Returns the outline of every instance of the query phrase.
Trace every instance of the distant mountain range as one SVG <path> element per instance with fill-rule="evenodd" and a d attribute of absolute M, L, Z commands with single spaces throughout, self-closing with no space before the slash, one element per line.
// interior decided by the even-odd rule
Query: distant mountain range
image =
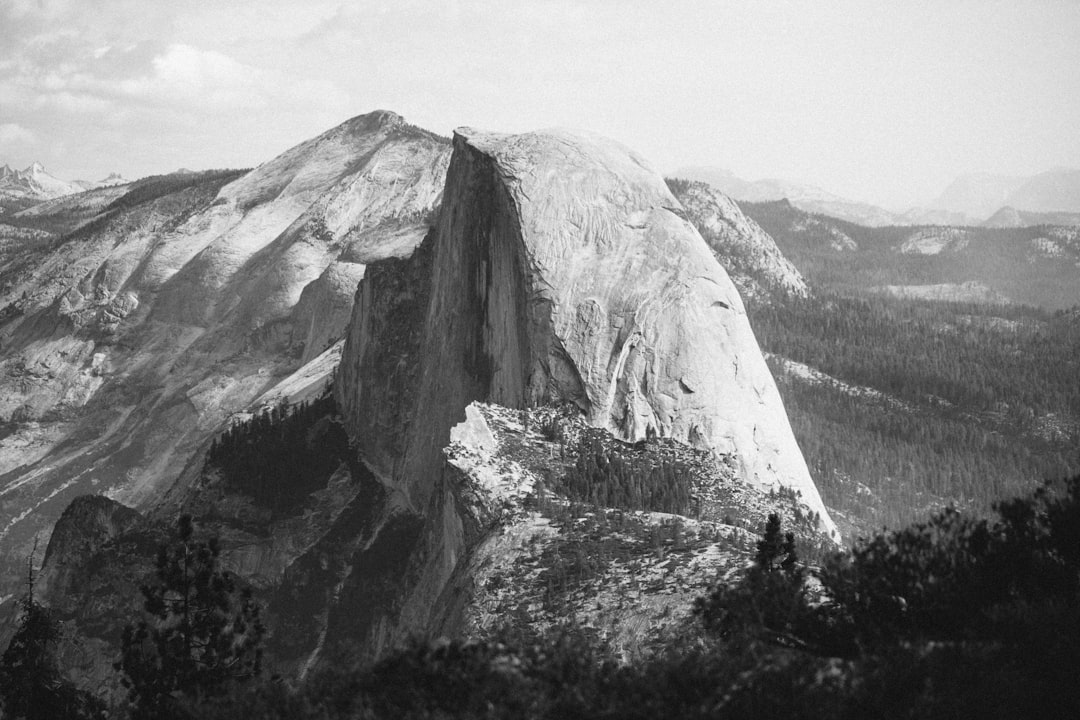
<path fill-rule="evenodd" d="M 1036 175 L 1028 179 L 1007 198 L 1007 204 L 1020 209 L 1037 212 L 1067 212 L 1080 213 L 1080 169 L 1059 169 Z"/>
<path fill-rule="evenodd" d="M 1003 207 L 982 223 L 982 227 L 1003 228 L 1030 227 L 1040 225 L 1080 225 L 1080 212 L 1035 212 L 1024 210 L 1018 210 L 1011 206 Z"/>
<path fill-rule="evenodd" d="M 963 213 L 974 218 L 988 218 L 1004 208 L 1014 208 L 1022 212 L 1037 213 L 1080 213 L 1080 169 L 1060 168 L 1029 177 L 1007 176 L 978 173 L 961 176 L 955 180 L 930 204 L 931 208 Z"/>
<path fill-rule="evenodd" d="M 970 218 L 988 218 L 998 210 L 1007 205 L 1009 196 L 1025 182 L 1026 178 L 1017 176 L 1006 176 L 987 173 L 973 173 L 960 176 L 951 182 L 938 197 L 928 204 L 930 209 L 957 213 Z"/>
<path fill-rule="evenodd" d="M 49 173 L 41 163 L 35 162 L 23 170 L 12 169 L 7 163 L 0 168 L 0 214 L 13 213 L 44 201 L 97 188 L 126 184 L 130 182 L 117 173 L 112 173 L 100 181 L 91 181 L 77 180 L 69 182 L 58 178 Z"/>
<path fill-rule="evenodd" d="M 725 169 L 689 165 L 674 171 L 674 177 L 706 182 L 737 200 L 748 202 L 769 202 L 785 199 L 806 212 L 817 213 L 871 227 L 923 225 L 959 225 L 1001 227 L 1047 224 L 1080 224 L 1080 170 L 1063 168 L 1027 177 L 975 173 L 958 177 L 935 199 L 927 204 L 898 213 L 867 203 L 841 197 L 815 186 L 778 179 L 747 181 Z"/>
<path fill-rule="evenodd" d="M 767 202 L 786 199 L 796 206 L 808 212 L 824 214 L 868 226 L 879 226 L 909 223 L 898 223 L 896 214 L 879 207 L 841 197 L 815 186 L 779 179 L 765 179 L 754 181 L 747 181 L 722 168 L 695 166 L 687 166 L 672 172 L 672 177 L 705 182 L 738 201 L 751 202 Z"/>

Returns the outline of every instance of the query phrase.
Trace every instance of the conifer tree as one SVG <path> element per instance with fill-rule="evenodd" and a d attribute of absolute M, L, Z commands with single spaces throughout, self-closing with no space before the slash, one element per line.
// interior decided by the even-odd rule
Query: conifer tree
<path fill-rule="evenodd" d="M 202 543 L 193 540 L 193 525 L 190 515 L 182 515 L 177 522 L 175 542 L 160 547 L 156 563 L 156 583 L 142 587 L 144 609 L 152 619 L 125 627 L 122 639 L 122 657 L 115 667 L 123 673 L 123 684 L 127 687 L 134 720 L 184 717 L 182 703 L 223 696 L 234 685 L 258 676 L 261 664 L 261 645 L 265 629 L 260 620 L 259 609 L 248 589 L 238 593 L 233 577 L 217 568 L 220 550 L 216 537 Z"/>
<path fill-rule="evenodd" d="M 61 636 L 60 624 L 48 609 L 34 598 L 34 576 L 31 553 L 27 569 L 27 593 L 19 603 L 21 611 L 18 627 L 0 661 L 0 717 L 23 718 L 27 720 L 78 720 L 103 717 L 104 704 L 88 693 L 78 689 L 61 674 L 54 652 L 54 646 Z"/>
<path fill-rule="evenodd" d="M 756 565 L 762 570 L 771 572 L 778 564 L 779 559 L 785 550 L 784 538 L 781 529 L 781 521 L 777 513 L 770 513 L 767 520 L 763 536 L 756 544 L 757 552 L 755 558 Z"/>
<path fill-rule="evenodd" d="M 797 567 L 798 559 L 795 537 L 794 532 L 786 532 L 784 538 L 785 538 L 781 550 L 783 558 L 779 566 L 787 573 L 793 573 Z"/>

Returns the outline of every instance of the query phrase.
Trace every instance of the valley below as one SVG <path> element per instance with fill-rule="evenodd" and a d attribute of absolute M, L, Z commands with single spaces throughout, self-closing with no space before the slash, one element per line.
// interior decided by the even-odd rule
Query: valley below
<path fill-rule="evenodd" d="M 1072 238 L 1076 228 L 1045 226 L 1015 229 L 863 227 L 798 210 L 785 203 L 745 204 L 748 214 L 758 220 L 817 290 L 814 298 L 748 306 L 756 334 L 773 367 L 807 462 L 824 496 L 864 534 L 882 526 L 897 527 L 926 516 L 930 510 L 953 504 L 980 512 L 1042 480 L 1073 476 L 1080 468 L 1077 389 L 1080 370 L 1079 264 L 1066 242 L 1054 255 L 1044 252 L 1043 238 Z"/>

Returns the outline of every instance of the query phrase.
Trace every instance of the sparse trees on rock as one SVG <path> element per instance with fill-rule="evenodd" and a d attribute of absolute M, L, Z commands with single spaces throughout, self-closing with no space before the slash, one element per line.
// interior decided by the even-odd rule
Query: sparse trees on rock
<path fill-rule="evenodd" d="M 740 582 L 733 584 L 720 583 L 706 596 L 696 602 L 694 611 L 710 633 L 728 641 L 753 644 L 763 642 L 802 648 L 807 640 L 798 633 L 810 611 L 806 597 L 806 572 L 799 563 L 794 533 L 783 531 L 781 517 L 773 512 L 768 517 L 762 537 L 756 544 L 755 562 Z"/>

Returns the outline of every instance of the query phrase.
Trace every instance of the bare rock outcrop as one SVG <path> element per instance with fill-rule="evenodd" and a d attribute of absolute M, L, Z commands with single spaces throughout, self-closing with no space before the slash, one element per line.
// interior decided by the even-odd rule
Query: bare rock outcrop
<path fill-rule="evenodd" d="M 735 287 L 664 182 L 641 158 L 618 144 L 599 137 L 558 130 L 516 135 L 457 130 L 437 230 L 424 242 L 431 254 L 429 287 L 397 293 L 410 298 L 412 323 L 393 332 L 410 340 L 402 351 L 419 359 L 405 398 L 413 409 L 390 423 L 382 406 L 356 400 L 388 391 L 399 382 L 373 327 L 386 324 L 387 303 L 362 282 L 346 342 L 336 392 L 354 436 L 415 509 L 426 507 L 452 426 L 464 418 L 464 408 L 475 399 L 515 408 L 554 403 L 575 403 L 591 423 L 633 442 L 656 434 L 735 458 L 744 481 L 763 490 L 788 488 L 800 494 L 828 534 L 836 533 L 795 441 L 776 387 L 760 352 Z M 400 453 L 396 457 L 380 448 L 391 439 Z"/>
<path fill-rule="evenodd" d="M 56 608 L 74 612 L 79 600 L 72 593 L 78 582 L 85 582 L 85 563 L 107 544 L 138 527 L 142 521 L 140 514 L 132 509 L 100 495 L 86 495 L 75 498 L 64 511 L 51 535 L 43 565 L 48 570 L 39 578 L 38 589 L 42 595 L 48 595 Z"/>

